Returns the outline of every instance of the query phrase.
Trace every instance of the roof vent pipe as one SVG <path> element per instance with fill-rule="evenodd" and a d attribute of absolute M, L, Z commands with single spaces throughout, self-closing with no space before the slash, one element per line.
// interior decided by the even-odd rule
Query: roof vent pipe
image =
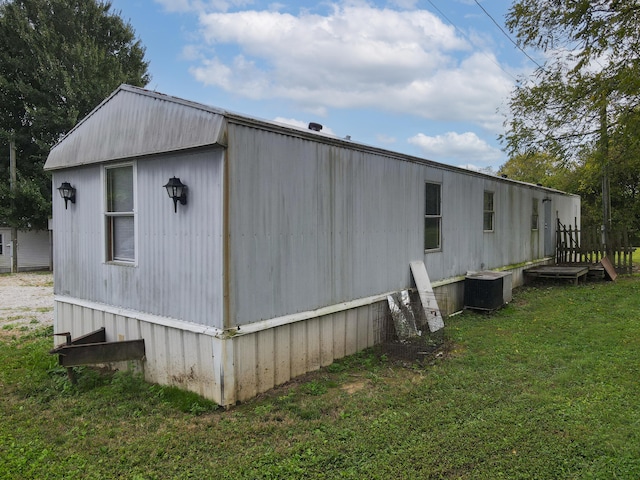
<path fill-rule="evenodd" d="M 318 132 L 322 130 L 323 126 L 323 125 L 314 122 L 310 122 L 307 127 L 311 130 L 316 131 Z"/>

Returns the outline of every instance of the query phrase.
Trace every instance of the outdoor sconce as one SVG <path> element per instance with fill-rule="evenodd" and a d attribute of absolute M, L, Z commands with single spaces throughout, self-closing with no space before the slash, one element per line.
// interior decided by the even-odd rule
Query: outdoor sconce
<path fill-rule="evenodd" d="M 63 182 L 58 189 L 62 198 L 64 199 L 65 203 L 65 209 L 67 209 L 68 203 L 69 201 L 75 204 L 76 198 L 76 189 L 71 186 L 69 182 Z"/>
<path fill-rule="evenodd" d="M 169 196 L 174 202 L 174 212 L 177 212 L 177 203 L 180 202 L 180 204 L 185 205 L 187 204 L 187 186 L 182 183 L 178 177 L 177 179 L 174 175 L 168 182 L 164 187 L 165 187 Z"/>

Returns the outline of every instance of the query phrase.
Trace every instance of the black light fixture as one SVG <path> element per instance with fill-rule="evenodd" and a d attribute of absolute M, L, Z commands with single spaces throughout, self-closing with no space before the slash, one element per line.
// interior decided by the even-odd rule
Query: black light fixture
<path fill-rule="evenodd" d="M 58 189 L 62 198 L 64 199 L 65 203 L 65 208 L 66 210 L 69 201 L 75 204 L 76 198 L 76 189 L 68 182 L 63 182 Z"/>
<path fill-rule="evenodd" d="M 183 205 L 187 205 L 187 186 L 182 183 L 178 177 L 177 179 L 174 175 L 168 182 L 164 187 L 165 187 L 169 196 L 173 200 L 174 204 L 174 212 L 177 212 L 177 205 L 178 201 Z"/>

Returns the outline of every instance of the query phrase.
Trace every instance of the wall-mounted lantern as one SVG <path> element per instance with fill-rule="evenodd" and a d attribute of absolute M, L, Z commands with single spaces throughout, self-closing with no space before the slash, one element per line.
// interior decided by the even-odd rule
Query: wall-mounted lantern
<path fill-rule="evenodd" d="M 181 205 L 187 205 L 187 186 L 182 183 L 178 177 L 177 179 L 174 175 L 168 182 L 164 187 L 165 187 L 169 196 L 174 202 L 174 212 L 177 212 L 177 204 L 179 201 Z"/>
<path fill-rule="evenodd" d="M 67 209 L 68 203 L 69 201 L 75 204 L 76 198 L 76 189 L 71 186 L 69 182 L 63 182 L 58 189 L 62 198 L 64 199 L 65 203 L 65 209 Z"/>

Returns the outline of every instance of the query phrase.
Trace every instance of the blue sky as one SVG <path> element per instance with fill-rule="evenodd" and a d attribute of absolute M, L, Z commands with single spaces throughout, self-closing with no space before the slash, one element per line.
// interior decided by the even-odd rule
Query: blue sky
<path fill-rule="evenodd" d="M 213 0 L 112 0 L 112 9 L 130 23 L 145 46 L 151 80 L 148 89 L 259 118 L 305 126 L 312 121 L 324 125 L 323 132 L 350 138 L 354 141 L 453 165 L 479 169 L 496 169 L 507 160 L 496 137 L 503 132 L 507 100 L 518 76 L 530 73 L 536 66 L 512 44 L 474 0 L 307 1 Z M 512 2 L 504 0 L 483 0 L 480 5 L 504 28 L 504 17 Z"/>

